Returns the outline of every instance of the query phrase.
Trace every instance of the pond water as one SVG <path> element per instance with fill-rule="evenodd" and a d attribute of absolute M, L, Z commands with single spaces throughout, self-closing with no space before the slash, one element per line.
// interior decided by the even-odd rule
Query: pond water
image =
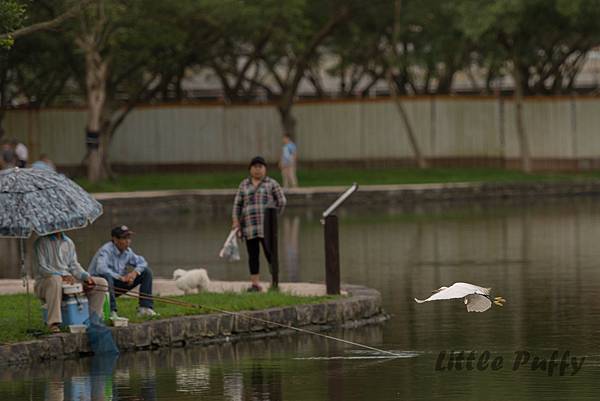
<path fill-rule="evenodd" d="M 399 353 L 399 358 L 383 358 L 375 353 L 307 334 L 242 343 L 125 354 L 114 360 L 87 359 L 44 364 L 18 369 L 2 369 L 0 376 L 0 399 L 21 400 L 196 400 L 464 400 L 488 398 L 494 400 L 537 400 L 541 399 L 586 400 L 597 399 L 600 392 L 600 266 L 600 198 L 579 198 L 520 203 L 431 204 L 414 208 L 345 208 L 339 212 L 342 281 L 366 285 L 382 292 L 384 307 L 393 317 L 383 325 L 334 332 L 334 336 Z M 206 267 L 212 279 L 246 279 L 246 261 L 230 264 L 220 261 L 217 254 L 228 232 L 229 222 L 226 211 L 214 215 L 188 214 L 166 216 L 137 214 L 126 221 L 116 219 L 110 211 L 90 228 L 72 233 L 84 266 L 106 238 L 112 225 L 127 223 L 137 232 L 132 248 L 148 258 L 157 276 L 169 277 L 174 268 Z M 323 231 L 317 210 L 288 209 L 280 224 L 280 260 L 282 281 L 322 281 L 324 276 Z M 459 300 L 416 305 L 412 298 L 428 296 L 431 290 L 460 280 L 490 287 L 509 302 L 484 313 L 468 313 Z M 15 243 L 0 240 L 3 277 L 17 277 Z M 459 363 L 461 351 L 473 361 Z"/>

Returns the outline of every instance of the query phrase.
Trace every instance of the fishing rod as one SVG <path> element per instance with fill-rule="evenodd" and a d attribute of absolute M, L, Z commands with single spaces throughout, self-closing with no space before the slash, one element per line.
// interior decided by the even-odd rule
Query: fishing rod
<path fill-rule="evenodd" d="M 114 288 L 114 291 L 133 298 L 148 300 L 154 300 L 165 303 L 174 305 L 196 309 L 204 309 L 226 314 L 232 316 L 240 316 L 250 320 L 273 325 L 303 333 L 314 335 L 331 340 L 340 342 L 351 345 L 394 356 L 395 357 L 401 357 L 401 355 L 385 350 L 359 343 L 343 339 L 317 332 L 296 327 L 291 325 L 276 322 L 252 316 L 242 312 L 232 312 L 220 308 L 197 304 L 192 303 L 171 298 L 149 295 L 141 292 L 136 292 L 120 288 Z M 95 286 L 108 289 L 110 287 L 100 284 L 95 284 Z"/>

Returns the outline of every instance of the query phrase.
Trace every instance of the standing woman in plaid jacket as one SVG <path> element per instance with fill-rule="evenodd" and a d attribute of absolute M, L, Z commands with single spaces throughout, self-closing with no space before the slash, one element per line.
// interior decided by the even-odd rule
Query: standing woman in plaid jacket
<path fill-rule="evenodd" d="M 259 244 L 261 244 L 266 258 L 270 264 L 270 251 L 265 247 L 264 236 L 264 217 L 266 208 L 272 207 L 282 211 L 286 203 L 286 199 L 282 189 L 277 181 L 267 176 L 267 166 L 263 157 L 257 156 L 252 159 L 249 166 L 250 176 L 242 181 L 239 186 L 234 201 L 232 215 L 232 227 L 239 230 L 239 235 L 246 240 L 246 245 L 248 253 L 251 286 L 247 291 L 261 291 L 259 276 Z"/>

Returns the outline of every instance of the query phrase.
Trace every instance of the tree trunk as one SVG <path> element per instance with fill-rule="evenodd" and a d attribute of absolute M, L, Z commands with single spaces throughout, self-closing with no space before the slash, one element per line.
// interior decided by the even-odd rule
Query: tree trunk
<path fill-rule="evenodd" d="M 101 147 L 101 159 L 102 167 L 105 177 L 106 178 L 114 182 L 115 177 L 108 158 L 109 154 L 108 150 L 113 136 L 115 131 L 117 127 L 111 126 L 102 131 L 102 135 L 101 136 L 102 140 Z"/>
<path fill-rule="evenodd" d="M 515 115 L 517 134 L 519 142 L 520 150 L 521 168 L 523 172 L 530 173 L 531 171 L 531 158 L 528 137 L 524 126 L 523 117 L 523 86 L 522 77 L 519 69 L 515 62 L 513 65 L 514 89 Z"/>
<path fill-rule="evenodd" d="M 87 176 L 89 181 L 92 183 L 96 183 L 108 177 L 103 161 L 104 155 L 104 147 L 102 144 L 103 141 L 101 139 L 97 149 L 90 149 L 87 162 L 88 164 L 88 172 Z"/>
<path fill-rule="evenodd" d="M 308 42 L 304 50 L 288 67 L 288 72 L 285 79 L 279 79 L 274 67 L 271 63 L 267 63 L 267 67 L 271 72 L 272 76 L 276 79 L 281 90 L 281 96 L 279 101 L 278 108 L 284 133 L 295 139 L 295 133 L 296 121 L 292 114 L 292 109 L 299 84 L 309 67 L 309 62 L 314 55 L 317 49 L 336 27 L 340 25 L 349 15 L 349 8 L 343 5 Z"/>
<path fill-rule="evenodd" d="M 296 120 L 292 113 L 292 104 L 283 104 L 278 107 L 279 113 L 283 131 L 283 134 L 289 135 L 292 139 L 296 139 Z"/>
<path fill-rule="evenodd" d="M 2 65 L 1 67 L 0 92 L 0 141 L 4 135 L 4 130 L 3 126 L 5 114 L 6 107 L 8 103 L 7 98 L 7 85 L 8 77 L 7 79 L 8 71 L 8 65 Z"/>
<path fill-rule="evenodd" d="M 427 168 L 428 164 L 420 149 L 419 145 L 407 112 L 402 102 L 397 93 L 394 81 L 392 77 L 391 71 L 388 71 L 387 76 L 387 81 L 393 101 L 399 113 L 406 130 L 413 152 L 416 163 L 419 168 Z"/>
<path fill-rule="evenodd" d="M 88 107 L 87 138 L 88 153 L 87 162 L 87 177 L 90 182 L 95 183 L 108 177 L 104 163 L 106 147 L 104 138 L 106 125 L 104 122 L 104 113 L 106 101 L 106 84 L 108 65 L 107 61 L 102 59 L 98 51 L 90 46 L 85 49 L 86 71 L 87 107 Z"/>
<path fill-rule="evenodd" d="M 401 100 L 398 95 L 397 88 L 392 75 L 392 68 L 394 60 L 398 61 L 399 59 L 396 49 L 399 37 L 400 25 L 401 0 L 395 0 L 394 24 L 391 42 L 388 47 L 388 59 L 386 75 L 387 82 L 389 87 L 390 93 L 403 122 L 412 148 L 416 163 L 419 168 L 427 168 L 428 164 L 421 151 L 408 115 Z"/>

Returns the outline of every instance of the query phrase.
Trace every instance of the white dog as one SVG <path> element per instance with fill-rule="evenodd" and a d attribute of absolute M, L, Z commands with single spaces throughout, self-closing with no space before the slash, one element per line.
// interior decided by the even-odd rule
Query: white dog
<path fill-rule="evenodd" d="M 186 294 L 198 293 L 207 290 L 210 282 L 206 269 L 199 269 L 186 270 L 180 269 L 176 269 L 173 273 L 173 278 L 175 281 L 176 287 L 181 290 Z"/>

